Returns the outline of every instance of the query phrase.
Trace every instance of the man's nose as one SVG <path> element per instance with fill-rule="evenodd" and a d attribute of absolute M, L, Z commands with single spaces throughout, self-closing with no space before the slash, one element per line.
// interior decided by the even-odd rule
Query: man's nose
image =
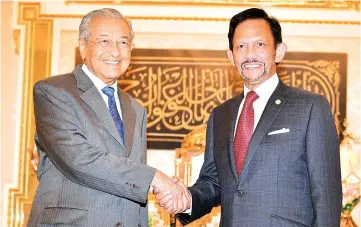
<path fill-rule="evenodd" d="M 256 56 L 255 50 L 253 46 L 251 45 L 249 45 L 246 50 L 245 57 L 248 58 L 252 59 L 253 58 Z"/>
<path fill-rule="evenodd" d="M 121 51 L 121 47 L 118 46 L 116 42 L 113 42 L 109 47 L 108 51 L 113 57 L 117 57 L 121 55 L 122 49 Z"/>

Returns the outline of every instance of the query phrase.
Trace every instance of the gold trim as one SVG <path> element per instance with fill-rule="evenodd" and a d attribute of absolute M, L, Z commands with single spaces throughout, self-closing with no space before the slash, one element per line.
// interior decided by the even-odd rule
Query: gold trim
<path fill-rule="evenodd" d="M 184 134 L 170 133 L 147 133 L 147 136 L 158 136 L 171 137 L 175 137 L 177 138 L 186 136 Z"/>
<path fill-rule="evenodd" d="M 64 0 L 65 4 L 94 4 L 109 5 L 113 4 L 117 5 L 121 4 L 138 5 L 146 5 L 185 6 L 208 6 L 206 7 L 214 6 L 221 7 L 225 6 L 234 7 L 270 7 L 293 8 L 299 8 L 326 9 L 335 10 L 333 9 L 346 10 L 351 10 L 360 11 L 360 0 L 350 0 L 346 1 L 340 0 L 326 0 L 322 1 L 306 0 L 292 0 L 294 1 L 286 0 L 250 0 L 246 1 L 234 0 L 172 0 L 169 1 L 165 0 L 121 0 L 123 1 L 115 0 Z"/>
<path fill-rule="evenodd" d="M 8 205 L 7 226 L 12 227 L 25 226 L 27 221 L 27 217 L 30 205 L 33 199 L 37 185 L 36 173 L 32 170 L 30 156 L 28 150 L 33 150 L 34 146 L 34 140 L 35 124 L 33 114 L 33 102 L 32 89 L 35 82 L 44 78 L 50 75 L 52 42 L 53 34 L 53 21 L 40 16 L 40 3 L 18 3 L 18 25 L 23 26 L 25 38 L 24 39 L 24 50 L 23 72 L 22 97 L 21 120 L 20 130 L 19 159 L 19 167 L 18 171 L 17 187 L 9 189 Z"/>
<path fill-rule="evenodd" d="M 223 22 L 227 22 L 231 19 L 230 18 L 202 17 L 175 17 L 155 16 L 128 16 L 127 18 L 131 20 L 163 20 L 170 21 L 168 20 L 179 21 L 204 21 Z M 361 23 L 360 21 L 351 21 L 323 20 L 298 20 L 288 19 L 284 20 L 280 19 L 280 23 L 309 24 L 339 24 L 356 25 L 360 25 Z M 50 15 L 51 14 L 43 14 L 45 15 L 40 15 L 42 16 L 50 18 L 81 18 L 85 15 L 62 15 L 58 14 L 58 15 L 54 14 Z"/>
<path fill-rule="evenodd" d="M 14 51 L 18 56 L 20 52 L 20 50 L 19 52 L 20 46 L 20 31 L 19 29 L 15 29 L 14 31 L 13 29 L 13 34 L 12 34 L 14 45 Z"/>
<path fill-rule="evenodd" d="M 127 18 L 131 19 L 132 20 L 162 20 L 185 21 L 204 21 L 223 22 L 227 22 L 231 19 L 230 18 L 218 17 L 184 17 L 178 16 L 180 17 L 160 16 L 128 16 Z M 286 19 L 284 20 L 280 19 L 279 21 L 282 23 L 289 23 L 312 24 L 339 24 L 356 25 L 360 25 L 361 23 L 360 21 L 353 21 L 331 20 L 302 20 Z M 44 14 L 40 12 L 41 13 L 37 12 L 39 13 L 37 17 L 38 18 L 45 18 L 49 19 L 54 18 L 80 18 L 84 17 L 84 15 L 74 14 L 75 15 L 67 14 Z M 19 4 L 38 5 L 40 8 L 40 3 L 21 3 Z"/>
<path fill-rule="evenodd" d="M 153 141 L 160 142 L 158 141 L 171 142 L 177 142 L 181 143 L 182 141 L 182 139 L 175 139 L 159 138 L 147 138 L 147 141 Z"/>

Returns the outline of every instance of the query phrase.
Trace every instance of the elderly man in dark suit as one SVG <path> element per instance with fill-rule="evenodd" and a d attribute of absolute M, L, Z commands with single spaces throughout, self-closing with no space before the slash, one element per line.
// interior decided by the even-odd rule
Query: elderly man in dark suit
<path fill-rule="evenodd" d="M 261 9 L 253 8 L 239 13 L 231 19 L 228 33 L 229 45 L 228 57 L 244 80 L 244 91 L 239 95 L 227 101 L 214 109 L 208 121 L 206 147 L 204 162 L 198 181 L 188 190 L 191 194 L 191 209 L 177 216 L 182 223 L 186 224 L 210 212 L 213 207 L 222 204 L 220 226 L 225 227 L 263 227 L 267 226 L 282 227 L 314 226 L 323 227 L 339 227 L 342 198 L 339 150 L 339 140 L 328 101 L 322 96 L 287 86 L 277 77 L 276 66 L 284 57 L 287 47 L 282 41 L 281 28 L 279 22 Z M 157 197 L 172 213 L 184 212 L 184 209 L 176 207 L 165 193 L 158 193 Z"/>
<path fill-rule="evenodd" d="M 156 186 L 158 190 L 166 191 L 179 201 L 190 195 L 161 172 L 146 165 L 146 135 L 147 115 L 145 109 L 130 96 L 117 87 L 117 79 L 124 74 L 130 63 L 133 35 L 130 23 L 115 9 L 101 9 L 90 12 L 82 19 L 79 29 L 79 44 L 80 52 L 85 64 L 77 67 L 72 73 L 51 77 L 36 83 L 34 90 L 34 104 L 37 134 L 36 143 L 40 156 L 38 171 L 39 184 L 33 204 L 28 226 L 80 226 L 95 227 L 122 226 L 127 227 L 148 226 L 148 218 L 146 205 L 149 186 Z"/>

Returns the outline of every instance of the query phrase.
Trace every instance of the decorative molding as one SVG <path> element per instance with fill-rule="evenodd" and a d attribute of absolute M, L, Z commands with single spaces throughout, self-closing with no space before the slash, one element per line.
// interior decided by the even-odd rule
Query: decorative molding
<path fill-rule="evenodd" d="M 223 22 L 228 22 L 231 18 L 219 17 L 200 17 L 166 16 L 128 16 L 126 17 L 132 20 L 164 20 L 169 21 L 167 20 L 176 21 L 202 21 Z M 336 20 L 312 20 L 290 19 L 279 19 L 280 23 L 303 24 L 330 24 L 353 25 L 360 25 L 361 23 L 360 21 Z M 37 18 L 57 19 L 68 18 L 81 18 L 85 16 L 81 14 L 50 14 L 38 12 Z M 40 3 L 21 3 L 24 4 L 28 4 L 39 5 L 40 8 Z M 115 4 L 115 1 L 108 1 L 108 4 Z M 94 1 L 87 1 L 89 3 L 94 3 Z M 83 3 L 86 4 L 86 1 L 80 1 Z"/>
<path fill-rule="evenodd" d="M 29 213 L 30 207 L 37 185 L 36 173 L 32 170 L 30 156 L 28 150 L 33 150 L 34 146 L 34 140 L 35 124 L 33 114 L 33 100 L 32 89 L 35 82 L 50 75 L 52 42 L 53 20 L 40 15 L 40 3 L 19 3 L 17 15 L 18 17 L 17 24 L 24 28 L 24 39 L 23 60 L 23 77 L 22 90 L 23 92 L 22 99 L 20 133 L 19 155 L 19 167 L 18 171 L 17 187 L 9 189 L 7 220 L 7 227 L 13 227 L 24 226 L 27 222 L 27 214 Z M 14 37 L 19 36 L 15 30 Z"/>
<path fill-rule="evenodd" d="M 229 18 L 211 17 L 177 17 L 157 16 L 126 16 L 131 20 L 149 20 L 182 21 L 202 21 L 223 22 L 227 22 L 231 19 Z M 278 20 L 282 23 L 301 24 L 331 24 L 354 25 L 360 25 L 361 23 L 360 21 L 353 21 L 331 20 L 307 20 L 285 19 L 280 19 Z M 81 18 L 85 15 L 72 15 L 52 14 L 41 14 L 40 17 L 55 18 Z"/>
<path fill-rule="evenodd" d="M 144 5 L 163 5 L 202 6 L 226 6 L 249 7 L 273 7 L 296 8 L 305 8 L 328 9 L 351 10 L 360 11 L 360 0 L 350 0 L 346 1 L 342 0 L 321 0 L 317 1 L 313 0 L 249 0 L 245 1 L 239 0 L 180 0 L 137 0 L 72 0 L 64 0 L 65 4 L 108 4 L 121 4 Z"/>
<path fill-rule="evenodd" d="M 13 34 L 12 38 L 13 37 L 14 47 L 14 51 L 18 56 L 20 52 L 19 48 L 20 50 L 20 31 L 19 29 L 15 29 L 14 31 L 13 29 Z"/>

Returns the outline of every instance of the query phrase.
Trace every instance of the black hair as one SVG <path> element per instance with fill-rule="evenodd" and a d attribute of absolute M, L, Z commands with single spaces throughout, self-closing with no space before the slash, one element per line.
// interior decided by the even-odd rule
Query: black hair
<path fill-rule="evenodd" d="M 262 19 L 266 21 L 269 25 L 274 39 L 274 43 L 275 49 L 279 43 L 282 43 L 282 34 L 281 27 L 279 22 L 276 18 L 272 17 L 269 16 L 263 9 L 257 8 L 251 8 L 246 10 L 245 10 L 233 16 L 230 21 L 229 28 L 228 36 L 229 44 L 229 48 L 232 52 L 233 48 L 233 38 L 236 27 L 243 22 L 247 20 L 254 19 Z"/>

